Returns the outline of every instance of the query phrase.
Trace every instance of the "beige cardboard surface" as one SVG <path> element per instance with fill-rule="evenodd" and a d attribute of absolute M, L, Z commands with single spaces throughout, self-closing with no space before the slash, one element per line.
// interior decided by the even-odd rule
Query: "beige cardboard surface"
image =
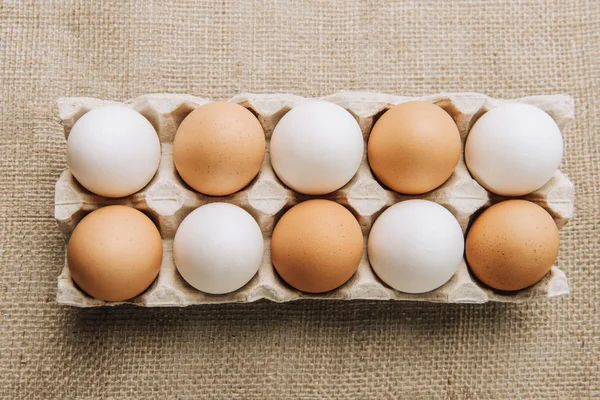
<path fill-rule="evenodd" d="M 147 213 L 155 221 L 163 239 L 163 259 L 158 278 L 145 292 L 125 302 L 142 306 L 185 306 L 197 304 L 252 302 L 264 299 L 281 302 L 309 299 L 352 300 L 405 300 L 450 303 L 484 303 L 488 301 L 520 302 L 569 294 L 568 282 L 563 271 L 555 267 L 538 283 L 527 289 L 512 293 L 496 292 L 478 282 L 469 272 L 464 259 L 451 280 L 435 290 L 420 294 L 408 294 L 395 291 L 377 278 L 370 265 L 366 249 L 354 277 L 339 288 L 324 294 L 301 293 L 283 282 L 274 270 L 270 255 L 271 233 L 279 218 L 290 208 L 307 198 L 286 187 L 277 177 L 272 168 L 268 150 L 259 174 L 246 188 L 229 196 L 216 197 L 203 195 L 189 188 L 177 174 L 173 160 L 173 140 L 180 123 L 194 109 L 209 100 L 192 96 L 160 93 L 140 96 L 120 104 L 134 108 L 152 122 L 161 141 L 161 161 L 157 173 L 149 184 L 137 193 L 120 199 L 109 199 L 93 194 L 78 183 L 69 169 L 62 173 L 56 185 L 55 198 L 55 216 L 59 228 L 67 240 L 81 219 L 91 211 L 109 204 L 129 205 Z M 242 288 L 232 293 L 217 296 L 203 293 L 188 285 L 177 271 L 173 258 L 173 238 L 182 220 L 197 207 L 216 201 L 228 202 L 246 209 L 259 224 L 265 240 L 263 260 L 257 274 Z M 452 176 L 438 188 L 421 196 L 403 196 L 380 185 L 372 174 L 365 154 L 356 175 L 342 188 L 323 197 L 344 205 L 356 216 L 366 243 L 372 224 L 387 207 L 409 198 L 420 198 L 436 202 L 451 211 L 465 232 L 474 215 L 504 197 L 491 195 L 471 177 L 462 156 Z M 532 96 L 520 99 L 500 100 L 476 93 L 443 93 L 420 97 L 403 97 L 380 93 L 343 91 L 320 98 L 346 108 L 357 120 L 366 143 L 376 119 L 392 106 L 410 100 L 428 101 L 437 104 L 450 114 L 458 125 L 462 143 L 466 140 L 470 126 L 488 110 L 508 102 L 521 102 L 534 105 L 547 112 L 564 131 L 573 118 L 573 99 L 563 95 Z M 290 108 L 311 99 L 289 94 L 257 94 L 243 93 L 230 98 L 255 113 L 264 130 L 268 149 L 274 127 Z M 574 185 L 558 170 L 546 185 L 525 197 L 545 208 L 561 228 L 573 215 Z M 72 280 L 67 264 L 58 278 L 57 303 L 85 307 L 121 304 L 98 300 L 84 293 Z M 115 102 L 89 98 L 60 98 L 58 102 L 59 115 L 67 139 L 74 123 L 90 109 Z"/>
<path fill-rule="evenodd" d="M 279 1 L 233 2 L 193 1 L 133 3 L 61 1 L 27 2 L 4 0 L 0 10 L 0 399 L 240 398 L 332 398 L 501 399 L 512 398 L 598 399 L 600 390 L 600 267 L 600 148 L 600 3 L 596 1 L 457 1 L 439 2 Z M 519 304 L 449 305 L 406 302 L 309 300 L 280 304 L 266 302 L 159 309 L 132 307 L 77 309 L 56 305 L 56 281 L 64 262 L 64 239 L 53 217 L 54 184 L 66 166 L 65 143 L 55 101 L 60 96 L 86 96 L 121 101 L 147 93 L 184 93 L 221 100 L 242 92 L 322 96 L 341 90 L 375 91 L 407 96 L 444 92 L 480 92 L 497 99 L 563 92 L 575 99 L 575 120 L 565 130 L 565 155 L 561 169 L 575 184 L 575 216 L 561 231 L 561 250 L 557 265 L 569 279 L 571 295 Z"/>

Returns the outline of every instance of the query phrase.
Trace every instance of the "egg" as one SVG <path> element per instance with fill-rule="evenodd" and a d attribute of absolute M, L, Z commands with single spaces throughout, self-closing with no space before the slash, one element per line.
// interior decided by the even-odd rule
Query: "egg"
<path fill-rule="evenodd" d="M 377 121 L 373 127 L 368 140 L 368 159 L 372 171 L 382 183 L 394 191 L 405 194 L 421 194 L 432 190 L 443 184 L 452 174 L 458 163 L 462 149 L 461 141 L 458 129 L 450 115 L 437 105 L 420 101 L 411 101 L 394 106 L 384 113 Z"/>
<path fill-rule="evenodd" d="M 356 173 L 363 158 L 364 146 L 362 132 L 357 122 L 350 113 L 338 105 L 324 101 L 308 101 L 291 109 L 276 125 L 270 143 L 270 155 L 273 168 L 278 177 L 290 188 L 303 194 L 316 195 L 326 194 L 339 189 L 349 182 Z"/>
<path fill-rule="evenodd" d="M 239 104 L 227 102 L 211 102 L 196 108 L 182 121 L 175 135 L 173 146 L 173 157 L 177 171 L 183 180 L 196 191 L 210 196 L 224 196 L 237 192 L 249 184 L 259 172 L 265 156 L 266 147 L 264 131 L 257 118 L 248 110 Z"/>
<path fill-rule="evenodd" d="M 272 233 L 271 254 L 274 267 L 282 279 L 291 286 L 301 291 L 312 293 L 323 293 L 339 287 L 349 280 L 356 271 L 362 258 L 364 243 L 360 225 L 351 212 L 341 205 L 330 200 L 315 199 L 300 203 L 288 210 L 277 223 Z"/>
<path fill-rule="evenodd" d="M 556 260 L 559 248 L 559 237 L 556 225 L 552 217 L 540 206 L 524 200 L 507 200 L 491 206 L 476 218 L 468 232 L 466 242 L 466 257 L 469 268 L 480 281 L 497 290 L 512 291 L 523 289 L 536 283 L 548 273 Z"/>
<path fill-rule="evenodd" d="M 74 229 L 67 246 L 67 263 L 72 279 L 80 288 L 93 297 L 107 301 L 123 301 L 139 295 L 149 287 L 158 275 L 161 265 L 163 250 L 160 233 L 152 221 L 142 212 L 126 206 L 115 205 L 100 208 L 85 216 Z"/>
<path fill-rule="evenodd" d="M 480 117 L 469 132 L 465 146 L 465 161 L 472 176 L 484 187 L 491 192 L 505 196 L 521 196 L 539 189 L 549 181 L 558 168 L 563 154 L 563 144 L 561 132 L 555 121 L 544 111 L 534 106 L 521 103 L 512 103 L 493 108 Z"/>
<path fill-rule="evenodd" d="M 247 284 L 257 272 L 262 262 L 264 242 L 261 230 L 254 218 L 245 210 L 233 204 L 218 202 L 204 205 L 196 209 L 184 218 L 177 230 L 174 238 L 173 247 L 174 262 L 181 276 L 193 287 L 203 292 L 211 294 L 223 294 L 233 292 Z"/>
<path fill-rule="evenodd" d="M 373 225 L 368 238 L 368 256 L 373 270 L 382 281 L 396 290 L 407 293 L 423 293 L 431 291 L 443 285 L 455 274 L 463 258 L 464 238 L 462 230 L 458 222 L 452 214 L 442 206 L 434 202 L 416 199 L 400 202 L 390 207 L 379 216 Z"/>
<path fill-rule="evenodd" d="M 151 123 L 137 111 L 124 106 L 109 105 L 90 110 L 77 120 L 70 131 L 67 141 L 67 163 L 72 174 L 83 187 L 96 194 L 107 197 L 122 197 L 130 195 L 140 190 L 148 184 L 157 171 L 160 160 L 160 143 L 156 132 Z"/>

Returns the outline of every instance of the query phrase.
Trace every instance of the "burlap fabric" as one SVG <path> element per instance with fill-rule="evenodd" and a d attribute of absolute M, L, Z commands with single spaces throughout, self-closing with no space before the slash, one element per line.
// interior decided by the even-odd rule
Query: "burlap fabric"
<path fill-rule="evenodd" d="M 600 314 L 599 310 L 600 260 L 600 149 L 600 1 L 525 1 L 371 2 L 347 1 L 213 2 L 160 0 L 146 3 L 40 2 L 0 1 L 0 241 L 0 399 L 235 398 L 329 398 L 492 399 L 527 398 L 583 399 L 600 397 Z M 576 121 L 564 132 L 566 149 L 562 168 L 576 184 L 576 218 L 561 231 L 561 253 L 558 263 L 571 280 L 571 296 L 525 304 L 448 305 L 389 302 L 332 302 L 304 301 L 288 304 L 263 303 L 174 309 L 106 308 L 82 310 L 55 305 L 56 279 L 63 264 L 64 243 L 53 219 L 53 185 L 65 166 L 65 142 L 54 104 L 58 96 L 90 96 L 120 100 L 151 92 L 180 92 L 223 99 L 242 91 L 295 93 L 311 97 L 341 90 L 368 90 L 413 95 L 443 91 L 477 91 L 496 97 L 517 97 L 536 94 L 567 93 L 576 98 Z"/>

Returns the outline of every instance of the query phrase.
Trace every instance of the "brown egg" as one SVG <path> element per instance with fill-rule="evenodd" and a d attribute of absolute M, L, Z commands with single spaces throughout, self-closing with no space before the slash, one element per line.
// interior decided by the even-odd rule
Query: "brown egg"
<path fill-rule="evenodd" d="M 160 233 L 152 221 L 144 213 L 129 207 L 116 205 L 97 209 L 82 219 L 73 231 L 67 247 L 67 260 L 71 276 L 80 288 L 95 298 L 108 301 L 123 301 L 136 296 L 149 287 L 158 275 L 162 259 L 162 243 Z"/>
<path fill-rule="evenodd" d="M 559 247 L 559 235 L 554 219 L 541 207 L 525 200 L 507 200 L 491 206 L 476 219 L 468 232 L 466 242 L 466 259 L 471 270 L 480 281 L 497 290 L 510 291 L 519 290 L 534 284 L 547 274 L 556 260 Z"/>
<path fill-rule="evenodd" d="M 228 102 L 213 102 L 201 106 L 194 110 L 183 120 L 176 133 L 173 145 L 173 153 L 175 166 L 182 179 L 195 190 L 208 195 L 217 196 L 229 195 L 242 189 L 258 174 L 265 156 L 265 136 L 261 125 L 257 119 L 249 110 L 237 104 Z"/>
<path fill-rule="evenodd" d="M 400 104 L 391 108 L 381 116 L 372 129 L 368 143 L 368 159 L 372 170 L 380 181 L 394 191 L 405 194 L 421 194 L 432 190 L 443 184 L 452 174 L 459 160 L 462 146 L 458 129 L 452 118 L 439 106 L 427 102 L 413 101 Z"/>
<path fill-rule="evenodd" d="M 357 269 L 362 256 L 364 244 L 360 226 L 352 213 L 338 203 L 326 200 L 317 199 L 303 202 L 293 207 L 284 214 L 278 222 L 273 231 L 271 245 L 271 254 L 274 266 L 281 277 L 290 285 L 301 291 L 313 293 L 327 292 L 340 286 L 349 280 Z"/>

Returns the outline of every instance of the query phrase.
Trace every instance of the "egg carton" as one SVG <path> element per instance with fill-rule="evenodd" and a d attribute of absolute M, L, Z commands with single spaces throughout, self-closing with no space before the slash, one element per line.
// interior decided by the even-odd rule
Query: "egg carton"
<path fill-rule="evenodd" d="M 192 110 L 210 100 L 189 95 L 169 94 L 148 94 L 120 103 L 92 98 L 62 98 L 58 100 L 59 115 L 67 138 L 74 123 L 86 112 L 93 108 L 109 104 L 123 104 L 138 111 L 150 121 L 158 133 L 161 144 L 161 162 L 157 173 L 150 183 L 139 192 L 124 198 L 112 199 L 93 194 L 79 184 L 68 169 L 62 173 L 56 184 L 55 199 L 55 218 L 67 241 L 78 222 L 88 213 L 102 206 L 117 204 L 130 206 L 142 211 L 156 223 L 163 239 L 163 259 L 159 275 L 153 284 L 142 294 L 126 302 L 106 302 L 91 297 L 79 289 L 71 278 L 66 261 L 58 280 L 57 302 L 71 306 L 90 307 L 128 303 L 148 307 L 240 302 L 251 302 L 263 299 L 279 302 L 310 299 L 353 300 L 399 300 L 453 303 L 518 302 L 567 294 L 570 289 L 564 272 L 555 266 L 540 282 L 524 290 L 510 293 L 495 291 L 481 283 L 471 274 L 464 259 L 455 275 L 440 288 L 424 294 L 407 294 L 394 290 L 377 278 L 369 264 L 366 248 L 356 274 L 340 288 L 324 294 L 303 293 L 287 285 L 277 274 L 270 259 L 270 241 L 273 228 L 284 212 L 294 205 L 310 198 L 326 198 L 344 205 L 356 216 L 366 240 L 373 222 L 389 206 L 409 198 L 422 198 L 441 204 L 455 216 L 465 232 L 474 215 L 504 197 L 490 194 L 471 177 L 462 156 L 452 176 L 440 187 L 424 195 L 406 196 L 387 189 L 372 174 L 365 154 L 357 174 L 341 189 L 325 196 L 308 196 L 291 191 L 279 180 L 271 167 L 268 146 L 274 127 L 288 110 L 309 99 L 289 94 L 256 94 L 242 93 L 229 100 L 245 107 L 257 116 L 264 129 L 267 141 L 267 152 L 260 173 L 246 188 L 230 196 L 214 197 L 200 194 L 185 184 L 176 172 L 173 161 L 173 140 L 179 124 Z M 174 235 L 181 221 L 197 207 L 212 202 L 228 202 L 244 208 L 255 218 L 261 228 L 265 241 L 263 260 L 258 272 L 248 284 L 233 293 L 222 295 L 213 295 L 200 292 L 185 282 L 176 269 L 172 252 Z M 374 123 L 390 107 L 406 101 L 421 100 L 437 104 L 452 116 L 459 129 L 463 145 L 470 127 L 486 111 L 501 104 L 515 102 L 532 104 L 548 112 L 563 131 L 575 113 L 573 99 L 564 95 L 535 96 L 512 100 L 494 99 L 478 93 L 443 93 L 419 97 L 408 97 L 366 92 L 340 92 L 320 98 L 344 107 L 357 119 L 366 141 Z M 560 229 L 573 215 L 574 185 L 558 170 L 544 187 L 522 198 L 535 202 L 548 211 Z"/>

